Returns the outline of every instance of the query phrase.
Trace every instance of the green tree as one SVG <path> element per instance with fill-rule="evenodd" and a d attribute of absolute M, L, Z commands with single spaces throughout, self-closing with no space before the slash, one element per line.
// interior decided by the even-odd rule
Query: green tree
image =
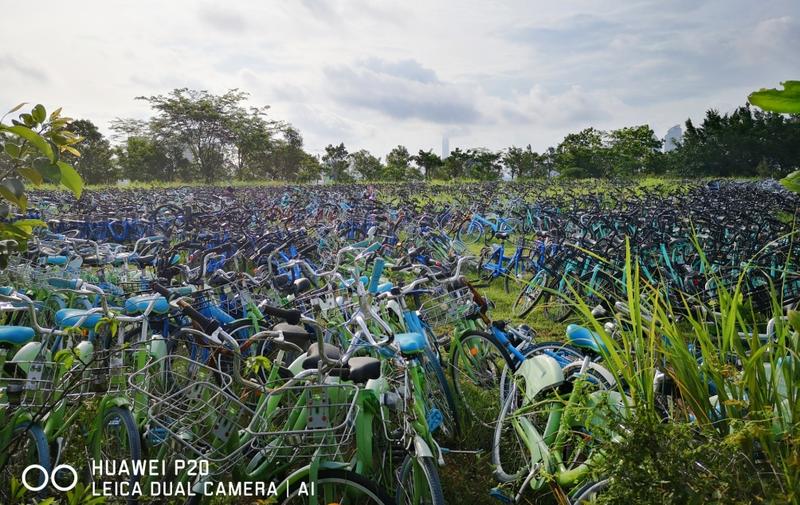
<path fill-rule="evenodd" d="M 407 148 L 402 145 L 398 145 L 389 152 L 386 157 L 386 165 L 384 171 L 384 178 L 390 180 L 396 181 L 405 179 L 410 168 L 411 156 Z"/>
<path fill-rule="evenodd" d="M 214 95 L 208 92 L 179 88 L 166 95 L 158 95 L 147 97 L 137 97 L 137 99 L 147 101 L 158 114 L 151 121 L 151 129 L 159 135 L 178 139 L 191 152 L 191 161 L 197 165 L 200 174 L 207 183 L 216 180 L 227 174 L 226 154 L 236 147 L 236 128 L 244 113 L 241 104 L 249 95 L 234 88 L 222 95 Z M 252 109 L 252 115 L 258 116 L 266 113 L 266 107 Z"/>
<path fill-rule="evenodd" d="M 378 180 L 383 174 L 384 168 L 381 160 L 373 155 L 367 149 L 363 149 L 350 154 L 353 168 L 360 177 L 365 180 Z"/>
<path fill-rule="evenodd" d="M 501 158 L 504 166 L 507 168 L 512 179 L 521 178 L 537 178 L 546 176 L 546 167 L 541 156 L 537 153 L 533 151 L 530 144 L 524 149 L 513 146 L 509 148 L 502 154 Z"/>
<path fill-rule="evenodd" d="M 480 180 L 495 180 L 500 178 L 502 173 L 501 153 L 482 148 L 472 149 L 467 150 L 468 160 L 465 166 L 465 177 Z"/>
<path fill-rule="evenodd" d="M 349 153 L 342 142 L 337 146 L 330 144 L 325 148 L 325 153 L 322 157 L 322 161 L 324 166 L 324 172 L 333 182 L 348 182 L 353 179 L 349 172 L 350 160 Z"/>
<path fill-rule="evenodd" d="M 748 106 L 738 108 L 730 114 L 721 114 L 715 110 L 709 110 L 700 126 L 695 126 L 691 120 L 687 120 L 684 134 L 677 149 L 679 174 L 690 176 L 757 176 L 759 164 L 765 163 L 777 176 L 783 176 L 800 168 L 800 122 L 795 117 L 752 109 Z"/>
<path fill-rule="evenodd" d="M 611 170 L 613 175 L 622 175 L 627 176 L 656 171 L 658 159 L 661 155 L 662 142 L 656 138 L 655 134 L 649 125 L 632 126 L 611 131 L 608 135 L 609 145 L 607 155 Z"/>
<path fill-rule="evenodd" d="M 554 168 L 563 176 L 586 177 L 601 177 L 609 175 L 609 169 L 607 151 L 605 147 L 602 132 L 593 128 L 588 128 L 576 133 L 568 134 L 560 144 L 556 147 L 554 155 Z"/>
<path fill-rule="evenodd" d="M 66 152 L 64 157 L 70 160 L 75 168 L 87 183 L 94 184 L 106 184 L 115 182 L 118 177 L 118 171 L 109 141 L 103 136 L 94 123 L 89 120 L 77 120 L 70 123 L 69 130 L 83 139 L 81 143 L 80 156 L 75 156 Z"/>
<path fill-rule="evenodd" d="M 418 154 L 411 158 L 420 170 L 425 179 L 434 178 L 439 178 L 441 170 L 444 165 L 444 163 L 440 157 L 431 150 L 426 151 L 419 150 Z"/>
<path fill-rule="evenodd" d="M 444 164 L 440 173 L 442 179 L 454 179 L 466 177 L 467 168 L 467 164 L 471 159 L 470 155 L 466 152 L 457 147 L 449 155 L 444 161 Z"/>

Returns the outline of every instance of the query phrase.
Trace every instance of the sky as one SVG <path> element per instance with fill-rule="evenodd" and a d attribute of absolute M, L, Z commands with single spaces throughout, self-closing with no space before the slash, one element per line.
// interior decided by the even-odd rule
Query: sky
<path fill-rule="evenodd" d="M 367 149 L 380 157 L 400 143 L 413 152 L 423 148 L 441 152 L 442 136 L 448 135 L 450 148 L 484 147 L 494 149 L 531 144 L 537 151 L 558 143 L 565 134 L 592 126 L 603 130 L 649 123 L 659 137 L 688 118 L 700 120 L 709 107 L 726 112 L 744 103 L 749 92 L 800 77 L 800 0 L 562 0 L 558 1 L 418 0 L 162 0 L 57 2 L 49 0 L 22 3 L 0 0 L 0 109 L 8 110 L 19 102 L 43 103 L 49 109 L 61 106 L 70 117 L 90 119 L 108 133 L 108 123 L 116 117 L 149 118 L 148 104 L 133 97 L 166 93 L 180 86 L 222 94 L 233 87 L 249 92 L 251 105 L 269 105 L 271 118 L 287 121 L 301 130 L 307 150 L 318 155 L 327 144 L 344 142 L 349 150 Z"/>

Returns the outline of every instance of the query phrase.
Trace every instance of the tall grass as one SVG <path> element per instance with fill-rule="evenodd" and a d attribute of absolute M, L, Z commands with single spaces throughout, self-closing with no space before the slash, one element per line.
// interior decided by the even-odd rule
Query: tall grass
<path fill-rule="evenodd" d="M 580 296 L 575 296 L 574 306 L 605 346 L 603 362 L 617 378 L 619 390 L 628 398 L 628 413 L 619 421 L 621 434 L 608 450 L 619 458 L 609 457 L 598 473 L 612 476 L 611 486 L 603 500 L 647 502 L 657 496 L 662 503 L 699 502 L 739 503 L 754 502 L 793 503 L 800 501 L 800 365 L 798 361 L 800 314 L 791 310 L 784 314 L 782 282 L 766 287 L 771 303 L 767 314 L 757 314 L 745 293 L 746 279 L 751 272 L 745 267 L 734 284 L 727 285 L 712 274 L 715 298 L 703 301 L 691 296 L 664 297 L 663 290 L 640 279 L 636 259 L 627 245 L 625 269 L 627 315 L 620 310 L 612 316 L 613 328 L 604 317 L 596 317 Z M 663 448 L 642 459 L 650 450 L 640 443 Z M 655 389 L 656 377 L 663 372 L 665 383 Z M 636 481 L 650 483 L 638 494 Z M 768 318 L 773 318 L 772 332 L 766 334 Z"/>

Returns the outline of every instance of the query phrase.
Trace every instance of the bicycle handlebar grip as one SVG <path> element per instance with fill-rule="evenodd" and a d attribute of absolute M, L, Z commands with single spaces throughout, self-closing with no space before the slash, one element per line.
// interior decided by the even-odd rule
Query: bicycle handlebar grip
<path fill-rule="evenodd" d="M 46 281 L 53 287 L 59 289 L 64 289 L 77 290 L 82 283 L 80 279 L 68 279 L 54 278 L 50 278 Z"/>
<path fill-rule="evenodd" d="M 466 286 L 465 278 L 463 276 L 459 276 L 458 278 L 452 281 L 445 282 L 445 288 L 449 291 L 454 291 L 462 288 Z"/>
<path fill-rule="evenodd" d="M 168 288 L 165 287 L 158 283 L 152 283 L 151 287 L 153 291 L 165 297 L 166 298 L 170 298 L 171 294 Z"/>
<path fill-rule="evenodd" d="M 213 333 L 219 326 L 219 324 L 216 320 L 210 319 L 192 307 L 187 303 L 183 303 L 180 308 L 182 313 L 198 324 L 202 329 L 204 333 L 209 334 Z M 169 299 L 172 294 L 169 289 L 157 283 L 153 283 L 152 288 L 154 291 L 168 299 Z"/>
<path fill-rule="evenodd" d="M 278 318 L 283 319 L 288 323 L 293 325 L 297 325 L 300 321 L 302 314 L 299 310 L 291 309 L 289 310 L 271 306 L 265 304 L 261 309 L 264 313 Z"/>
<path fill-rule="evenodd" d="M 210 335 L 220 326 L 216 320 L 210 319 L 205 316 L 189 305 L 186 304 L 181 306 L 181 312 L 199 325 L 203 330 L 203 332 Z"/>

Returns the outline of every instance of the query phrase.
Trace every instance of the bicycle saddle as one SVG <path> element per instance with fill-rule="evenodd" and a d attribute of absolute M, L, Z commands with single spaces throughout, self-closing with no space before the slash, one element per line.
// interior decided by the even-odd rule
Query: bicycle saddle
<path fill-rule="evenodd" d="M 15 345 L 22 345 L 31 341 L 34 336 L 34 330 L 31 328 L 23 326 L 0 326 L 0 344 L 5 343 Z"/>
<path fill-rule="evenodd" d="M 56 312 L 55 321 L 58 327 L 63 329 L 77 325 L 80 320 L 86 316 L 89 311 L 84 309 L 62 309 Z M 80 327 L 89 330 L 93 330 L 104 314 L 96 312 L 91 314 L 81 323 Z"/>
<path fill-rule="evenodd" d="M 508 239 L 509 235 L 507 232 L 498 232 L 494 234 L 495 237 L 501 240 L 505 240 Z"/>
<path fill-rule="evenodd" d="M 315 344 L 310 346 L 307 352 L 307 356 L 303 362 L 303 369 L 316 369 L 320 360 L 319 345 Z M 332 361 L 338 361 L 341 357 L 341 350 L 337 347 L 331 344 L 325 343 L 324 346 L 325 357 Z"/>

